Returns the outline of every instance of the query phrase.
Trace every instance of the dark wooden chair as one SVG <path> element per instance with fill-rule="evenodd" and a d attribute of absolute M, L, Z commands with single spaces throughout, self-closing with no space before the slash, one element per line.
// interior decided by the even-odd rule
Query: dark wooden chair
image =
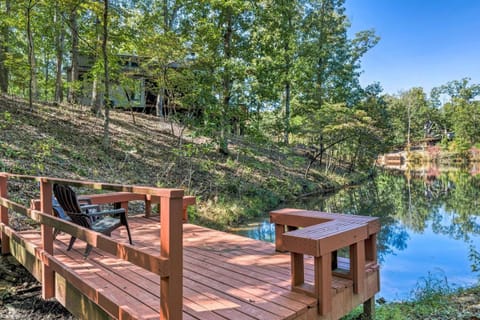
<path fill-rule="evenodd" d="M 88 214 L 100 211 L 100 206 L 96 204 L 92 204 L 91 199 L 87 198 L 83 198 L 85 199 L 78 199 L 79 201 L 81 211 Z M 53 196 L 52 199 L 52 207 L 54 216 L 70 222 L 72 222 L 71 218 L 67 215 L 62 207 L 59 203 L 55 196 Z M 57 239 L 56 238 L 60 232 L 60 230 L 56 229 L 54 229 L 54 239 Z"/>
<path fill-rule="evenodd" d="M 53 184 L 53 190 L 54 194 L 59 203 L 72 222 L 88 229 L 110 236 L 112 231 L 121 226 L 125 226 L 126 228 L 130 244 L 133 244 L 132 241 L 125 210 L 121 208 L 119 209 L 90 212 L 86 212 L 82 210 L 75 192 L 68 185 Z M 76 238 L 72 236 L 67 250 L 71 250 Z M 84 255 L 87 257 L 92 248 L 88 243 Z"/>

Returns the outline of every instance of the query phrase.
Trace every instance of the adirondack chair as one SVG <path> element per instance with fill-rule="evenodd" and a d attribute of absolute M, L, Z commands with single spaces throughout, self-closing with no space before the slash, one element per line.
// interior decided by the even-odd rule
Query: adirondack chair
<path fill-rule="evenodd" d="M 71 222 L 71 218 L 67 215 L 59 203 L 56 197 L 52 195 L 52 207 L 54 215 L 55 216 L 64 220 Z M 79 199 L 80 208 L 83 213 L 93 213 L 99 211 L 100 211 L 100 207 L 101 206 L 92 204 L 91 200 L 87 198 L 83 199 Z M 61 230 L 55 229 L 53 234 L 54 238 L 55 240 Z"/>
<path fill-rule="evenodd" d="M 82 212 L 78 199 L 74 191 L 68 185 L 54 184 L 53 189 L 54 194 L 63 210 L 70 218 L 72 222 L 81 226 L 106 235 L 110 236 L 112 231 L 121 226 L 125 226 L 126 228 L 130 244 L 133 244 L 132 241 L 125 210 L 121 208 L 122 209 L 107 210 L 90 213 Z M 87 257 L 92 249 L 91 245 L 88 244 L 83 256 Z M 72 236 L 67 251 L 71 249 L 76 239 L 77 238 Z"/>

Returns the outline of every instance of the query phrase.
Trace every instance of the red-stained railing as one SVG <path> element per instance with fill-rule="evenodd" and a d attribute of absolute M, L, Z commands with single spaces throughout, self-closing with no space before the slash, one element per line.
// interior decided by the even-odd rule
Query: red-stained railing
<path fill-rule="evenodd" d="M 9 242 L 10 237 L 20 238 L 17 233 L 9 224 L 9 209 L 28 216 L 39 223 L 41 227 L 41 243 L 42 251 L 39 257 L 43 264 L 42 277 L 42 295 L 45 299 L 55 297 L 55 272 L 59 272 L 61 267 L 54 258 L 53 245 L 53 228 L 63 231 L 89 243 L 90 245 L 154 273 L 160 275 L 160 319 L 182 319 L 183 258 L 182 233 L 182 223 L 186 214 L 186 207 L 195 202 L 193 197 L 184 197 L 184 191 L 180 189 L 170 189 L 141 186 L 112 184 L 95 182 L 31 176 L 4 173 L 0 173 L 0 234 L 2 254 L 10 253 Z M 52 187 L 54 183 L 63 184 L 100 190 L 116 191 L 116 193 L 96 196 L 97 202 L 108 201 L 121 203 L 123 208 L 132 200 L 144 200 L 146 204 L 146 211 L 148 215 L 152 199 L 160 205 L 160 219 L 161 223 L 160 240 L 160 256 L 155 256 L 141 251 L 131 245 L 118 242 L 109 237 L 52 216 Z M 10 179 L 16 179 L 36 181 L 40 183 L 40 205 L 39 210 L 31 209 L 21 205 L 9 199 L 8 194 L 8 183 Z"/>

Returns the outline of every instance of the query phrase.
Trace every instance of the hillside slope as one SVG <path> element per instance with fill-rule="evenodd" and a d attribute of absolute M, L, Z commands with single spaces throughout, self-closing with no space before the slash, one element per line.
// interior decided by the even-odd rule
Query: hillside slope
<path fill-rule="evenodd" d="M 185 188 L 187 194 L 198 196 L 199 203 L 198 210 L 191 217 L 205 223 L 213 223 L 220 226 L 240 222 L 249 217 L 263 214 L 283 201 L 293 199 L 301 194 L 334 189 L 351 181 L 337 176 L 324 176 L 315 170 L 311 171 L 308 180 L 304 178 L 305 159 L 288 151 L 281 150 L 271 143 L 261 145 L 238 139 L 231 146 L 232 153 L 226 157 L 216 152 L 214 144 L 205 138 L 191 138 L 188 131 L 150 115 L 120 111 L 111 111 L 111 148 L 106 152 L 101 145 L 103 134 L 103 119 L 93 116 L 87 107 L 68 105 L 35 104 L 33 112 L 29 110 L 25 101 L 10 97 L 0 97 L 0 171 L 78 179 L 86 179 L 115 183 Z"/>

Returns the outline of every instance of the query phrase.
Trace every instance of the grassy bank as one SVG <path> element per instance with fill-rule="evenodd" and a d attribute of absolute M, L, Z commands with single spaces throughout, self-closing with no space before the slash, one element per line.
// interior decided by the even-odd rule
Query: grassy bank
<path fill-rule="evenodd" d="M 114 183 L 134 184 L 184 188 L 188 194 L 197 196 L 199 205 L 191 217 L 194 222 L 221 227 L 239 223 L 247 219 L 260 215 L 286 201 L 290 201 L 303 194 L 331 191 L 364 178 L 362 174 L 348 174 L 340 169 L 328 174 L 316 168 L 311 169 L 307 180 L 304 176 L 307 159 L 287 148 L 282 148 L 266 140 L 253 142 L 238 138 L 230 145 L 231 154 L 227 156 L 219 154 L 211 141 L 204 137 L 198 137 L 187 129 L 149 115 L 117 111 L 111 112 L 111 148 L 105 151 L 101 146 L 103 131 L 103 119 L 94 117 L 86 106 L 36 104 L 31 111 L 25 101 L 7 97 L 0 97 L 0 126 L 2 134 L 0 144 L 0 170 L 16 173 L 102 181 Z"/>
<path fill-rule="evenodd" d="M 430 277 L 419 282 L 416 290 L 413 291 L 410 299 L 398 302 L 386 303 L 380 300 L 376 310 L 375 320 L 420 320 L 429 319 L 433 320 L 441 319 L 476 320 L 480 319 L 480 287 L 478 286 L 466 289 L 464 288 L 452 288 L 446 279 L 442 279 L 433 277 Z M 341 320 L 361 320 L 361 308 L 357 308 L 356 310 Z"/>

